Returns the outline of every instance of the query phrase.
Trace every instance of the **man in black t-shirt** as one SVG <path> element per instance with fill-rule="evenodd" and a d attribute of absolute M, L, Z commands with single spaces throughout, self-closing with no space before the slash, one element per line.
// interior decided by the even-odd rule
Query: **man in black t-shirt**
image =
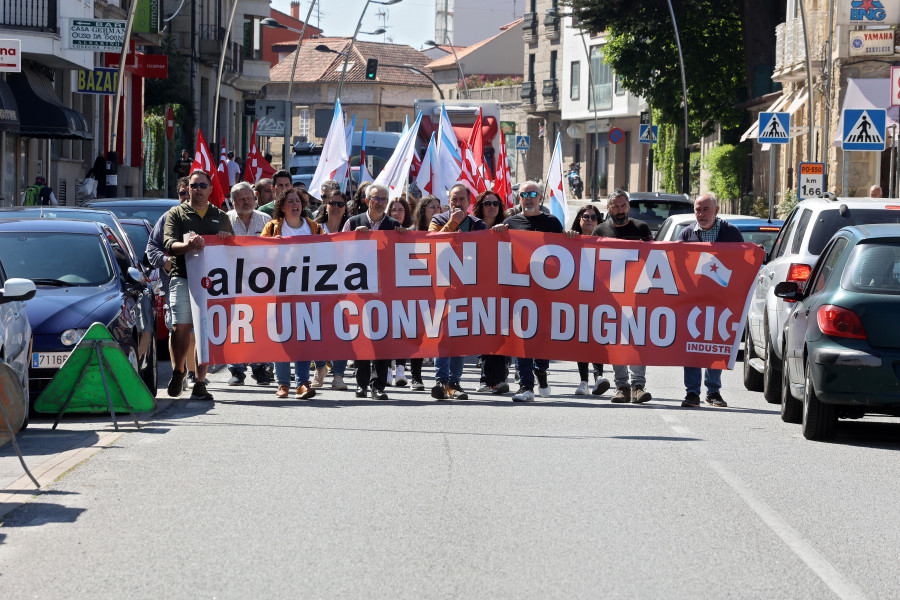
<path fill-rule="evenodd" d="M 630 218 L 629 214 L 630 210 L 629 200 L 625 192 L 621 190 L 616 190 L 609 195 L 607 203 L 607 219 L 596 227 L 592 234 L 596 236 L 628 240 L 652 241 L 652 234 L 650 228 L 645 222 Z M 650 393 L 645 391 L 646 377 L 646 367 L 635 365 L 613 365 L 617 390 L 616 394 L 610 400 L 614 403 L 632 403 L 639 404 L 649 401 L 652 397 Z M 631 381 L 629 387 L 629 368 L 631 373 Z"/>
<path fill-rule="evenodd" d="M 518 195 L 520 204 L 523 209 L 521 213 L 507 218 L 502 224 L 494 226 L 493 230 L 502 231 L 507 229 L 555 233 L 563 233 L 571 239 L 579 235 L 575 231 L 564 231 L 562 224 L 556 217 L 542 213 L 541 208 L 543 196 L 537 183 L 532 181 L 527 181 L 521 185 Z M 540 396 L 549 397 L 550 393 L 547 371 L 549 367 L 549 360 L 544 359 L 516 358 L 516 365 L 519 376 L 520 388 L 512 400 L 519 402 L 527 402 L 534 401 L 534 377 L 538 379 Z"/>

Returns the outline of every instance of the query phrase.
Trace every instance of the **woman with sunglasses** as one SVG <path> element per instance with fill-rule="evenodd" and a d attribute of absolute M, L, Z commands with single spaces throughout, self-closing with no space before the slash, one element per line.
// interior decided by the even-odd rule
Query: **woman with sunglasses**
<path fill-rule="evenodd" d="M 488 392 L 499 395 L 509 392 L 509 386 L 506 381 L 508 377 L 507 357 L 498 355 L 481 355 L 482 375 L 482 385 L 478 388 L 478 392 L 484 393 Z M 488 189 L 476 198 L 472 214 L 484 221 L 489 229 L 503 222 L 504 216 L 503 200 L 494 192 Z"/>
<path fill-rule="evenodd" d="M 323 234 L 329 234 L 341 232 L 348 218 L 346 196 L 339 191 L 332 191 L 323 203 L 324 210 L 320 210 L 315 221 L 321 225 Z M 339 390 L 344 390 L 348 387 L 344 380 L 344 376 L 348 360 L 336 360 L 331 362 L 333 379 L 332 389 Z M 310 385 L 311 389 L 324 387 L 325 378 L 328 372 L 327 361 L 317 361 L 315 375 Z"/>
<path fill-rule="evenodd" d="M 260 237 L 275 237 L 280 238 L 322 234 L 321 225 L 303 214 L 308 198 L 306 192 L 295 188 L 286 188 L 276 198 L 273 210 L 273 219 L 266 224 Z M 294 362 L 296 382 L 295 398 L 308 399 L 316 396 L 316 390 L 310 386 L 310 360 Z M 275 397 L 286 398 L 289 394 L 291 379 L 291 362 L 275 362 L 274 367 L 278 387 Z"/>
<path fill-rule="evenodd" d="M 577 362 L 580 378 L 580 384 L 575 393 L 577 395 L 603 395 L 611 386 L 610 380 L 602 376 L 603 370 L 603 364 L 593 362 L 594 380 L 594 389 L 589 389 L 588 362 Z M 581 235 L 592 235 L 595 228 L 602 220 L 602 216 L 595 206 L 589 204 L 580 208 L 576 214 L 571 229 Z"/>

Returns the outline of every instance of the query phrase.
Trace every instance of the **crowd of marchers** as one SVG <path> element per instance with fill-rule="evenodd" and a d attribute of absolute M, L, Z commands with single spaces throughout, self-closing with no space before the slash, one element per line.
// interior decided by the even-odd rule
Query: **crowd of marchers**
<path fill-rule="evenodd" d="M 232 209 L 226 212 L 209 202 L 212 181 L 204 171 L 196 170 L 176 183 L 181 203 L 162 216 L 153 228 L 146 251 L 150 262 L 163 273 L 173 373 L 166 392 L 172 397 L 179 397 L 190 383 L 193 400 L 213 401 L 206 379 L 208 366 L 196 362 L 185 254 L 204 248 L 203 236 L 256 236 L 280 238 L 382 230 L 466 233 L 490 229 L 497 231 L 516 230 L 565 234 L 568 238 L 589 235 L 627 240 L 652 241 L 649 225 L 630 216 L 628 195 L 620 189 L 608 195 L 605 219 L 596 205 L 582 205 L 568 229 L 544 209 L 540 184 L 527 180 L 517 191 L 518 205 L 505 211 L 505 203 L 494 191 L 484 191 L 472 202 L 469 189 L 461 183 L 449 189 L 445 204 L 434 194 L 418 198 L 405 193 L 390 201 L 387 188 L 379 184 L 363 182 L 351 197 L 341 191 L 340 185 L 332 179 L 321 184 L 319 199 L 309 194 L 302 184 L 295 187 L 287 170 L 252 184 L 240 181 L 229 190 Z M 231 386 L 244 385 L 248 370 L 258 385 L 276 384 L 276 398 L 310 399 L 324 388 L 330 371 L 332 389 L 345 391 L 348 361 L 325 356 L 321 360 L 228 365 Z M 509 393 L 510 365 L 514 365 L 518 389 L 511 398 L 518 403 L 535 401 L 535 386 L 540 397 L 550 397 L 549 360 L 487 355 L 479 358 L 481 374 L 479 393 L 501 395 Z M 354 360 L 356 397 L 387 400 L 387 385 L 426 391 L 422 373 L 425 358 L 386 357 L 378 360 Z M 603 364 L 577 363 L 581 382 L 574 394 L 602 396 L 613 386 L 612 403 L 644 403 L 651 400 L 645 365 L 612 365 L 613 383 L 603 376 Z M 681 231 L 680 242 L 743 242 L 740 230 L 718 216 L 718 202 L 712 194 L 702 194 L 694 201 L 695 224 Z M 703 387 L 707 404 L 718 407 L 728 406 L 720 393 L 722 370 L 684 367 L 685 407 L 699 407 Z M 439 401 L 468 399 L 468 394 L 461 384 L 465 356 L 434 356 L 435 380 L 429 395 Z"/>

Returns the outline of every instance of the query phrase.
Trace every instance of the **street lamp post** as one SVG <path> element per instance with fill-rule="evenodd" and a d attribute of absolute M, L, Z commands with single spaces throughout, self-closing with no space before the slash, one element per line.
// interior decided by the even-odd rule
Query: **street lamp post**
<path fill-rule="evenodd" d="M 359 19 L 346 54 L 341 73 L 337 95 L 337 100 L 341 99 L 342 87 L 347 69 L 347 65 L 357 37 L 360 32 L 361 25 L 366 11 L 369 4 L 373 3 L 386 6 L 396 4 L 403 0 L 386 0 L 382 1 L 378 0 L 367 0 Z"/>
<path fill-rule="evenodd" d="M 417 67 L 409 64 L 400 64 L 380 63 L 381 66 L 387 67 L 408 69 L 418 73 L 425 77 L 434 85 L 438 92 L 441 99 L 444 99 L 444 95 L 441 89 L 433 78 L 424 71 Z M 346 53 L 335 50 L 324 44 L 320 44 L 315 47 L 315 51 L 345 55 Z"/>
<path fill-rule="evenodd" d="M 305 21 L 304 19 L 303 27 L 299 30 L 282 25 L 272 18 L 265 18 L 260 22 L 264 26 L 275 28 L 283 28 L 300 34 L 294 57 L 286 100 L 288 104 L 288 117 L 285 130 L 282 169 L 289 170 L 289 158 L 291 154 L 291 148 L 290 141 L 292 134 L 293 110 L 292 95 L 292 91 L 299 53 L 305 33 L 306 26 L 310 19 L 313 8 L 317 0 L 312 0 Z"/>
<path fill-rule="evenodd" d="M 682 50 L 678 28 L 671 0 L 667 0 L 668 5 L 673 25 L 679 58 L 682 84 L 684 111 L 684 136 L 683 159 L 682 188 L 683 193 L 690 194 L 690 179 L 689 175 L 690 171 L 689 138 L 689 122 L 685 71 Z"/>
<path fill-rule="evenodd" d="M 233 0 L 232 8 L 226 31 L 222 49 L 220 56 L 216 92 L 214 107 L 213 132 L 213 142 L 218 144 L 218 113 L 225 56 L 227 52 L 230 35 L 236 10 L 239 0 Z M 228 193 L 229 189 L 224 191 Z"/>
<path fill-rule="evenodd" d="M 463 85 L 466 99 L 469 99 L 469 94 L 465 75 L 462 68 L 461 64 L 455 51 L 455 47 L 447 36 L 446 40 L 452 51 Z M 436 47 L 440 45 L 433 40 L 428 40 L 423 43 L 428 46 L 432 46 Z"/>
<path fill-rule="evenodd" d="M 593 105 L 594 123 L 594 142 L 592 150 L 592 161 L 591 170 L 592 180 L 591 184 L 593 199 L 595 203 L 598 201 L 599 185 L 598 173 L 599 165 L 599 143 L 600 137 L 598 111 L 598 104 L 593 81 L 593 73 L 590 55 L 586 41 L 585 33 L 581 33 L 581 39 L 583 44 L 588 70 L 588 78 L 589 88 Z"/>

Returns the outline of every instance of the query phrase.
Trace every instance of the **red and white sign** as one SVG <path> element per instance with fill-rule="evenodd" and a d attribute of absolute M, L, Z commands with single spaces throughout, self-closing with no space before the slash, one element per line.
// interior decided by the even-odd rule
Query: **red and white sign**
<path fill-rule="evenodd" d="M 201 361 L 214 364 L 321 359 L 454 356 L 488 354 L 602 363 L 732 368 L 739 344 L 751 291 L 764 254 L 757 244 L 662 243 L 633 242 L 586 236 L 570 240 L 561 234 L 491 230 L 460 235 L 384 231 L 287 238 L 230 237 L 205 236 L 206 249 L 187 256 L 194 325 Z"/>
<path fill-rule="evenodd" d="M 21 40 L 17 39 L 0 39 L 0 72 L 21 72 Z"/>
<path fill-rule="evenodd" d="M 134 52 L 129 52 L 126 56 L 125 70 L 130 73 L 139 77 L 150 78 L 163 79 L 168 77 L 168 56 L 164 55 L 150 55 Z M 117 68 L 119 64 L 120 54 L 110 53 L 105 53 L 104 60 L 106 68 Z"/>
<path fill-rule="evenodd" d="M 167 106 L 166 110 L 165 119 L 165 130 L 167 140 L 172 140 L 174 135 L 174 112 L 171 106 Z"/>

